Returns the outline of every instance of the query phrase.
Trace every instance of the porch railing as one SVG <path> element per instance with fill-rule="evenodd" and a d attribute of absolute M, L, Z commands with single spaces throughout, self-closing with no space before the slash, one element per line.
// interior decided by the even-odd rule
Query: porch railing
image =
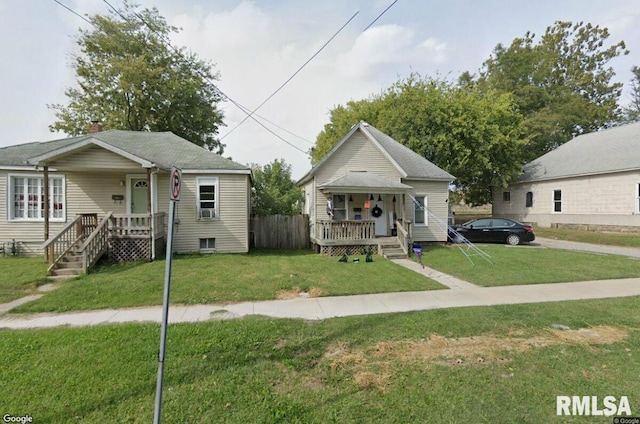
<path fill-rule="evenodd" d="M 133 215 L 111 216 L 110 221 L 110 229 L 112 236 L 117 237 L 148 238 L 151 234 L 152 227 L 154 231 L 154 235 L 164 235 L 164 213 L 157 213 L 150 217 L 149 215 Z"/>
<path fill-rule="evenodd" d="M 45 252 L 49 262 L 48 275 L 50 274 L 53 269 L 64 257 L 82 239 L 82 225 L 81 227 L 82 216 L 78 215 L 75 219 L 70 222 L 60 230 L 57 234 L 46 241 L 42 247 Z"/>
<path fill-rule="evenodd" d="M 86 274 L 88 270 L 105 252 L 108 248 L 109 229 L 108 226 L 109 221 L 112 216 L 112 212 L 108 212 L 87 238 L 86 240 L 80 248 L 82 256 L 83 272 Z"/>
<path fill-rule="evenodd" d="M 316 221 L 315 230 L 316 239 L 321 240 L 358 240 L 371 239 L 375 238 L 375 222 L 372 220 L 367 220 L 329 221 Z"/>
<path fill-rule="evenodd" d="M 398 241 L 401 247 L 405 254 L 409 255 L 409 246 L 411 242 L 411 238 L 410 234 L 411 230 L 411 223 L 407 221 L 396 220 L 395 225 L 396 225 L 397 235 Z"/>

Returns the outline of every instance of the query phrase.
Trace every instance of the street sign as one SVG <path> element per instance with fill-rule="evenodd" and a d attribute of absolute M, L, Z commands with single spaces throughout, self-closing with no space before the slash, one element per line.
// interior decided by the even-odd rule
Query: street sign
<path fill-rule="evenodd" d="M 170 180 L 170 201 L 179 201 L 180 197 L 182 177 L 181 169 L 176 167 L 172 167 L 171 171 Z"/>

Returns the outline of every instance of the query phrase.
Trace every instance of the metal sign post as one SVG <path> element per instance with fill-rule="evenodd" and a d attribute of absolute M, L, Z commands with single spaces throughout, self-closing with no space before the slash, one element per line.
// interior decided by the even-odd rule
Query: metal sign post
<path fill-rule="evenodd" d="M 158 356 L 158 368 L 154 415 L 154 424 L 160 424 L 161 420 L 162 398 L 164 369 L 167 335 L 169 304 L 170 287 L 173 250 L 173 239 L 174 223 L 176 204 L 180 199 L 181 183 L 181 170 L 177 168 L 173 167 L 171 171 L 170 182 L 170 203 L 166 255 L 165 277 L 164 284 L 163 311 L 161 330 L 159 355 Z"/>

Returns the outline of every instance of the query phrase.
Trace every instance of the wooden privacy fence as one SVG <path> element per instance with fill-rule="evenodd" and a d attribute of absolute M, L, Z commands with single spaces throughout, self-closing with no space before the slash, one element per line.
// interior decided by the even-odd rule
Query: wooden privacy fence
<path fill-rule="evenodd" d="M 309 220 L 308 215 L 295 215 L 291 216 L 283 215 L 256 215 L 251 218 L 250 227 L 252 247 L 261 248 L 304 249 L 309 248 L 310 239 Z"/>

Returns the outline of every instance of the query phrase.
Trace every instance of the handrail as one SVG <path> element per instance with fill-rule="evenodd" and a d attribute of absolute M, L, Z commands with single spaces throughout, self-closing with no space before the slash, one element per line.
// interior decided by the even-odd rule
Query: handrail
<path fill-rule="evenodd" d="M 320 240 L 363 240 L 375 238 L 375 222 L 372 220 L 353 220 L 335 221 L 321 220 L 316 222 L 316 238 Z"/>
<path fill-rule="evenodd" d="M 51 275 L 51 271 L 82 238 L 82 231 L 79 231 L 78 227 L 82 219 L 80 215 L 66 225 L 54 236 L 49 239 L 42 245 L 42 249 L 46 251 L 46 256 L 49 262 L 49 266 L 47 270 L 47 275 Z"/>
<path fill-rule="evenodd" d="M 408 256 L 409 250 L 410 238 L 408 229 L 406 229 L 404 223 L 396 219 L 395 225 L 396 225 L 398 241 L 404 253 Z M 410 227 L 410 222 L 409 225 Z"/>
<path fill-rule="evenodd" d="M 109 233 L 108 224 L 113 212 L 109 211 L 96 227 L 94 231 L 89 236 L 79 249 L 82 256 L 83 272 L 86 274 L 89 268 L 95 263 L 108 247 L 108 239 Z"/>

